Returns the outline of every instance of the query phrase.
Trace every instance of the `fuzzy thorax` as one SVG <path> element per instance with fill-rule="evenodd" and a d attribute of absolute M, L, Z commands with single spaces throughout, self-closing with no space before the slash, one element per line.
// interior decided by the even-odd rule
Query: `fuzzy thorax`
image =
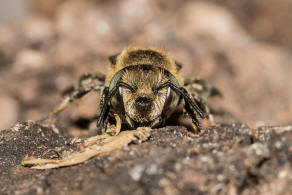
<path fill-rule="evenodd" d="M 108 72 L 105 84 L 105 86 L 108 86 L 114 75 L 119 71 L 129 66 L 142 65 L 150 65 L 155 67 L 159 67 L 168 71 L 176 77 L 180 85 L 183 85 L 183 80 L 179 74 L 178 75 L 178 70 L 174 60 L 173 59 L 168 52 L 162 49 L 155 48 L 149 47 L 127 47 L 117 56 L 116 63 L 111 65 Z"/>

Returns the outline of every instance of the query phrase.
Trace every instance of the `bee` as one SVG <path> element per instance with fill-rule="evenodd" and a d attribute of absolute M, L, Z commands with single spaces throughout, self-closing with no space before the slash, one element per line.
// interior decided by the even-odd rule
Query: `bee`
<path fill-rule="evenodd" d="M 92 90 L 101 91 L 100 108 L 100 113 L 97 122 L 97 126 L 102 134 L 106 129 L 107 123 L 115 118 L 114 116 L 118 116 L 126 128 L 135 129 L 139 127 L 147 126 L 153 128 L 164 125 L 165 122 L 182 103 L 185 111 L 192 120 L 192 124 L 196 130 L 201 130 L 201 125 L 198 118 L 208 120 L 210 117 L 209 109 L 199 95 L 195 93 L 190 93 L 185 86 L 184 80 L 179 73 L 181 65 L 174 60 L 167 51 L 157 48 L 131 47 L 127 47 L 119 54 L 109 57 L 110 65 L 106 76 L 98 73 L 88 74 L 82 77 L 77 85 L 71 91 L 67 97 L 56 108 L 53 112 L 54 116 L 63 110 L 73 101 L 80 98 Z"/>

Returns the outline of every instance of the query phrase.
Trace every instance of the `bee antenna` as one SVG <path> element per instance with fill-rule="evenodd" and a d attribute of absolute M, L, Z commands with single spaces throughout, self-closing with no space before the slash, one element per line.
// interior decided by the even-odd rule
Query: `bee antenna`
<path fill-rule="evenodd" d="M 165 83 L 158 87 L 160 88 L 169 87 L 174 90 L 174 91 L 178 93 L 183 97 L 185 101 L 192 109 L 196 111 L 201 118 L 206 118 L 206 116 L 204 112 L 202 111 L 201 110 L 191 98 L 187 92 L 183 87 L 179 87 L 175 85 L 169 81 Z"/>
<path fill-rule="evenodd" d="M 103 122 L 107 116 L 109 111 L 109 107 L 108 103 L 116 93 L 118 90 L 120 86 L 126 87 L 131 89 L 132 90 L 136 90 L 132 88 L 132 87 L 125 83 L 120 81 L 118 81 L 116 85 L 109 91 L 109 89 L 108 87 L 104 88 L 103 94 L 104 94 L 101 101 L 102 103 L 101 113 L 100 114 L 97 121 L 97 127 L 101 127 L 101 126 Z M 103 124 L 103 128 L 105 125 L 106 124 Z"/>

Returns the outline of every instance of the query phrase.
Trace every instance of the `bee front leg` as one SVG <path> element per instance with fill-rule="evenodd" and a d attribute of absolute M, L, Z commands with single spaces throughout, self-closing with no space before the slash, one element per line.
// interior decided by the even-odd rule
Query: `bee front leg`
<path fill-rule="evenodd" d="M 110 91 L 108 86 L 103 89 L 100 106 L 101 110 L 100 114 L 97 121 L 97 127 L 100 128 L 99 132 L 97 133 L 103 133 L 105 130 L 106 125 L 106 121 L 108 118 L 110 107 L 110 105 L 109 105 L 112 98 L 116 93 L 121 85 L 121 84 L 119 81 Z"/>
<path fill-rule="evenodd" d="M 215 124 L 213 117 L 210 113 L 209 107 L 207 106 L 201 97 L 194 94 L 188 96 L 192 96 L 191 103 L 185 99 L 185 109 L 191 118 L 192 120 L 192 124 L 193 128 L 196 133 L 201 132 L 201 130 L 211 126 Z M 193 112 L 195 111 L 192 107 L 192 102 L 199 107 L 202 112 L 204 113 L 204 117 L 199 117 L 201 118 L 200 122 L 197 117 L 198 112 Z M 185 93 L 185 95 L 187 95 L 189 94 L 187 90 L 188 89 L 186 89 L 182 87 L 182 89 Z"/>
<path fill-rule="evenodd" d="M 203 99 L 201 97 L 194 95 L 192 95 L 194 99 L 194 100 L 196 103 L 206 115 L 206 117 L 209 121 L 211 125 L 215 125 L 216 123 L 214 118 L 210 111 L 210 109 Z"/>
<path fill-rule="evenodd" d="M 42 121 L 49 124 L 53 124 L 55 122 L 57 115 L 67 108 L 69 105 L 75 101 L 80 99 L 85 95 L 92 91 L 92 90 L 96 91 L 100 91 L 102 89 L 104 82 L 104 75 L 103 75 L 99 73 L 89 73 L 91 74 L 86 74 L 81 77 L 77 85 L 74 86 L 65 92 L 65 98 L 55 107 L 53 111 L 49 113 L 47 117 Z"/>
<path fill-rule="evenodd" d="M 196 115 L 192 110 L 190 107 L 190 105 L 185 102 L 185 107 L 184 105 L 185 110 L 191 118 L 192 120 L 192 126 L 194 130 L 195 133 L 199 133 L 201 129 L 201 126 L 199 121 Z"/>
<path fill-rule="evenodd" d="M 186 79 L 184 83 L 184 87 L 188 89 L 191 93 L 192 94 L 198 94 L 203 97 L 205 98 L 217 96 L 222 96 L 221 92 L 215 87 L 207 83 L 203 80 L 199 78 L 193 78 L 191 79 Z"/>
<path fill-rule="evenodd" d="M 200 107 L 197 103 L 197 102 L 193 100 L 193 99 L 186 89 L 184 87 L 180 87 L 169 81 L 159 86 L 159 89 L 167 87 L 169 87 L 174 91 L 180 95 L 184 100 L 185 104 L 185 109 L 192 119 L 192 121 L 196 128 L 195 131 L 199 131 L 201 128 L 200 122 L 198 120 L 196 116 L 198 114 L 202 119 L 206 119 L 207 117 L 206 113 Z"/>
<path fill-rule="evenodd" d="M 186 79 L 184 85 L 185 88 L 189 91 L 197 105 L 199 106 L 202 111 L 206 113 L 208 119 L 211 125 L 215 125 L 216 123 L 214 118 L 212 114 L 211 113 L 210 109 L 204 100 L 209 99 L 207 98 L 218 96 L 218 97 L 222 97 L 223 96 L 221 92 L 215 87 L 209 84 L 203 80 L 199 78 L 193 78 L 191 79 Z"/>

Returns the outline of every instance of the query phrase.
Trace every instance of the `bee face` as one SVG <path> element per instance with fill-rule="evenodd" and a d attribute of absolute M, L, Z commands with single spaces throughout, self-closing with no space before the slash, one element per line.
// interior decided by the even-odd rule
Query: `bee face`
<path fill-rule="evenodd" d="M 185 87 L 183 79 L 179 74 L 180 65 L 174 61 L 166 51 L 155 48 L 150 48 L 128 47 L 119 54 L 110 57 L 111 66 L 105 80 L 105 84 L 102 93 L 100 104 L 101 111 L 96 125 L 105 129 L 107 120 L 115 114 L 119 116 L 123 123 L 133 128 L 140 126 L 146 126 L 155 127 L 161 124 L 173 113 L 183 99 L 184 110 L 189 114 L 192 119 L 193 124 L 199 129 L 200 124 L 196 116 L 198 115 L 202 118 L 206 118 L 205 114 L 194 100 L 191 95 Z M 196 99 L 201 102 L 200 98 L 196 95 Z"/>
<path fill-rule="evenodd" d="M 131 119 L 140 124 L 147 123 L 151 122 L 158 118 L 161 114 L 163 110 L 165 103 L 169 95 L 170 89 L 168 88 L 164 88 L 157 90 L 159 86 L 168 81 L 167 77 L 165 75 L 161 69 L 155 68 L 137 68 L 136 69 L 126 70 L 121 78 L 122 82 L 127 83 L 131 88 L 120 87 L 119 91 L 123 101 L 126 115 Z"/>

